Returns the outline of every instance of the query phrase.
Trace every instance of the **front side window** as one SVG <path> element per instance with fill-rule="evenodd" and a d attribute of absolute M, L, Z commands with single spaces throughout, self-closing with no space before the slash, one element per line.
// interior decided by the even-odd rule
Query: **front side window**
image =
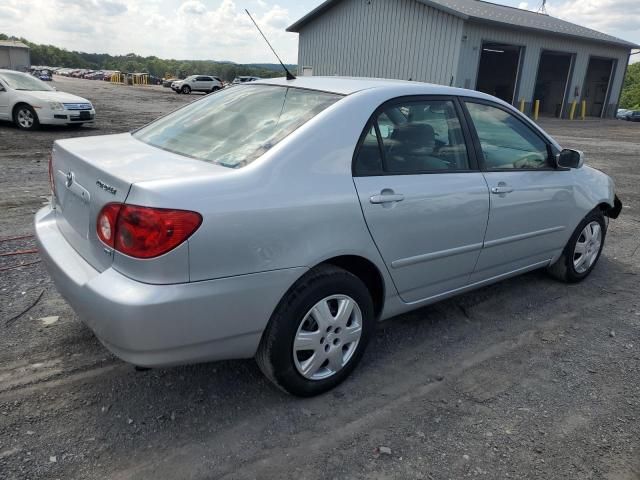
<path fill-rule="evenodd" d="M 295 130 L 340 99 L 341 95 L 297 88 L 263 85 L 248 85 L 224 90 L 206 97 L 160 119 L 137 131 L 134 137 L 153 146 L 186 156 L 232 168 L 243 167 L 259 157 Z"/>
<path fill-rule="evenodd" d="M 453 102 L 449 100 L 426 100 L 395 103 L 383 108 L 375 117 L 368 133 L 363 140 L 355 162 L 354 171 L 355 175 L 374 175 L 374 167 L 380 165 L 378 174 L 397 174 L 439 172 L 469 170 L 469 160 L 460 122 Z M 376 156 L 374 147 L 377 142 L 381 147 Z"/>
<path fill-rule="evenodd" d="M 536 169 L 549 167 L 549 154 L 546 143 L 530 128 L 512 114 L 499 108 L 479 103 L 465 102 L 479 138 L 484 159 L 484 167 L 488 170 L 517 169 Z"/>

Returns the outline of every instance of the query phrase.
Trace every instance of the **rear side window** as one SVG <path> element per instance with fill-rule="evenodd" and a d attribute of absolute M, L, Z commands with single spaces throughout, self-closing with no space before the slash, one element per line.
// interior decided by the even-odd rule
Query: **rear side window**
<path fill-rule="evenodd" d="M 530 128 L 512 114 L 499 108 L 479 103 L 465 102 L 476 130 L 481 146 L 484 159 L 484 168 L 488 170 L 519 169 L 534 169 L 551 167 L 548 160 L 549 152 L 546 143 Z"/>
<path fill-rule="evenodd" d="M 354 165 L 354 175 L 412 174 L 469 170 L 469 159 L 459 119 L 452 100 L 426 100 L 392 104 L 383 108 L 374 118 L 367 133 L 362 140 Z"/>
<path fill-rule="evenodd" d="M 215 94 L 206 97 L 164 117 L 137 131 L 134 136 L 138 139 L 153 146 L 186 156 L 232 168 L 243 167 L 259 157 L 295 130 L 340 99 L 341 95 L 295 88 L 264 85 L 247 85 L 222 90 Z"/>

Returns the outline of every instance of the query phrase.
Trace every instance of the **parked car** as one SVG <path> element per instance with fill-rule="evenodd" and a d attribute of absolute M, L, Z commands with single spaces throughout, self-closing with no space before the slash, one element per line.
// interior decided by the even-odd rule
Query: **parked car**
<path fill-rule="evenodd" d="M 632 110 L 627 113 L 625 117 L 625 120 L 635 122 L 640 121 L 640 110 Z"/>
<path fill-rule="evenodd" d="M 171 88 L 172 84 L 175 82 L 179 81 L 179 79 L 175 78 L 170 78 L 168 79 L 163 79 L 162 82 L 162 86 L 166 88 Z"/>
<path fill-rule="evenodd" d="M 256 81 L 261 79 L 260 77 L 250 76 L 238 76 L 232 81 L 232 85 L 236 85 L 240 84 L 245 83 Z"/>
<path fill-rule="evenodd" d="M 192 92 L 214 92 L 223 88 L 223 84 L 220 78 L 214 76 L 200 75 L 192 75 L 183 80 L 176 81 L 171 84 L 171 88 L 177 93 L 189 94 Z"/>
<path fill-rule="evenodd" d="M 32 76 L 33 76 L 43 81 L 52 81 L 52 77 L 50 71 L 46 69 L 37 69 L 32 71 Z"/>
<path fill-rule="evenodd" d="M 0 70 L 0 119 L 14 122 L 19 129 L 28 130 L 36 129 L 40 124 L 73 125 L 81 125 L 85 123 L 93 123 L 95 118 L 95 109 L 89 101 L 81 97 L 67 93 L 58 91 L 33 76 L 23 73 L 7 70 Z"/>
<path fill-rule="evenodd" d="M 214 360 L 255 357 L 265 375 L 286 391 L 303 396 L 319 394 L 342 382 L 358 363 L 374 331 L 376 322 L 469 290 L 543 267 L 564 282 L 580 282 L 594 269 L 603 247 L 609 218 L 616 218 L 622 207 L 610 177 L 583 164 L 582 152 L 566 149 L 509 104 L 481 92 L 419 83 L 387 80 L 302 77 L 294 80 L 272 79 L 230 88 L 192 103 L 132 133 L 58 140 L 54 145 L 50 163 L 53 203 L 36 213 L 35 226 L 39 249 L 59 291 L 107 348 L 134 365 L 153 367 Z"/>
<path fill-rule="evenodd" d="M 631 111 L 627 109 L 618 109 L 616 113 L 616 119 L 625 119 L 626 115 Z"/>

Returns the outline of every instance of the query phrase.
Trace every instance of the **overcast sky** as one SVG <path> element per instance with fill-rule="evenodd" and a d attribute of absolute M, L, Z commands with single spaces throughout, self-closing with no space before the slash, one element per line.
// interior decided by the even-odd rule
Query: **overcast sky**
<path fill-rule="evenodd" d="M 243 9 L 249 8 L 286 63 L 297 63 L 297 34 L 287 33 L 283 29 L 323 1 L 319 0 L 0 0 L 0 32 L 23 37 L 35 42 L 55 45 L 72 50 L 117 54 L 135 53 L 165 58 L 231 60 L 241 63 L 260 62 L 271 62 L 275 60 L 252 26 Z M 553 15 L 640 44 L 640 0 L 548 0 L 547 11 Z M 503 0 L 496 2 L 522 8 L 537 9 L 542 0 Z"/>

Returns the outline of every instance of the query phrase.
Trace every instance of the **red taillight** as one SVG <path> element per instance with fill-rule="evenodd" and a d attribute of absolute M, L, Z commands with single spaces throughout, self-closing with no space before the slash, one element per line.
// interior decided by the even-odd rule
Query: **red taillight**
<path fill-rule="evenodd" d="M 182 243 L 195 232 L 202 222 L 202 218 L 199 213 L 183 210 L 163 209 L 114 203 L 104 206 L 97 218 L 97 232 L 98 238 L 107 245 L 122 253 L 135 258 L 153 258 L 168 252 Z"/>

